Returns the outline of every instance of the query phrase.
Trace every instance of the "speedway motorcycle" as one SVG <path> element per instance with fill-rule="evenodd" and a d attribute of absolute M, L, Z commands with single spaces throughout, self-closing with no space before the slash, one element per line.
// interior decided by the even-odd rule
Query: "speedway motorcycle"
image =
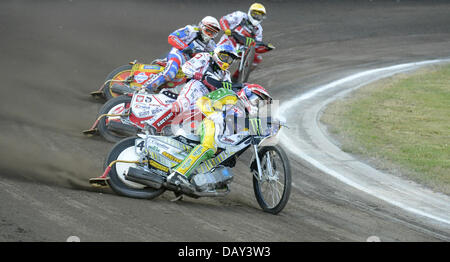
<path fill-rule="evenodd" d="M 247 38 L 240 35 L 234 32 L 233 31 L 232 35 L 237 41 L 237 50 L 239 50 L 240 56 L 240 61 L 238 66 L 233 76 L 233 82 L 238 83 L 243 83 L 248 81 L 250 74 L 255 68 L 254 61 L 256 50 L 267 50 L 265 52 L 272 50 L 275 48 L 272 44 L 267 44 L 267 45 L 260 41 L 256 41 L 252 38 Z"/>
<path fill-rule="evenodd" d="M 176 115 L 171 110 L 171 104 L 176 101 L 178 94 L 171 91 L 177 89 L 171 89 L 164 89 L 157 94 L 150 93 L 144 89 L 142 89 L 116 97 L 106 102 L 100 109 L 96 120 L 90 129 L 83 131 L 84 135 L 93 135 L 98 134 L 105 138 L 107 141 L 116 142 L 126 137 L 133 136 L 140 132 L 142 132 L 146 129 L 152 134 L 156 134 L 168 136 L 173 134 L 171 126 L 176 124 L 182 125 L 188 122 L 193 127 L 201 122 L 204 117 L 194 104 L 191 109 Z"/>
<path fill-rule="evenodd" d="M 152 135 L 148 132 L 124 139 L 114 145 L 107 157 L 104 165 L 105 170 L 102 176 L 90 180 L 91 185 L 98 187 L 109 186 L 118 194 L 129 197 L 136 198 L 152 199 L 157 197 L 167 190 L 173 191 L 178 199 L 184 195 L 194 198 L 205 197 L 218 197 L 225 196 L 230 192 L 229 185 L 232 181 L 234 176 L 232 170 L 240 156 L 249 149 L 254 153 L 250 165 L 250 173 L 252 177 L 254 193 L 259 205 L 264 211 L 275 214 L 279 213 L 287 204 L 291 189 L 291 174 L 289 161 L 283 149 L 276 145 L 276 137 L 279 131 L 284 124 L 269 117 L 259 117 L 250 119 L 246 118 L 239 122 L 244 126 L 236 131 L 234 125 L 228 123 L 236 123 L 236 118 L 226 123 L 227 136 L 223 136 L 217 141 L 218 149 L 214 157 L 201 163 L 193 172 L 191 181 L 192 187 L 173 185 L 166 182 L 167 177 L 176 166 L 180 164 L 193 148 L 200 143 L 200 138 L 191 132 L 187 132 L 183 129 L 179 129 L 175 136 L 158 136 Z M 229 131 L 228 126 L 233 126 L 233 131 Z"/>
<path fill-rule="evenodd" d="M 149 64 L 138 63 L 136 60 L 131 62 L 127 65 L 123 65 L 115 69 L 109 73 L 99 90 L 91 93 L 91 96 L 97 99 L 103 98 L 107 100 L 107 101 L 123 94 L 130 93 L 141 87 L 143 83 L 156 76 L 165 69 L 167 63 L 166 59 L 158 59 Z M 164 89 L 174 88 L 186 82 L 185 74 L 180 70 L 179 70 L 174 80 L 165 83 L 154 92 L 157 93 L 161 90 Z"/>

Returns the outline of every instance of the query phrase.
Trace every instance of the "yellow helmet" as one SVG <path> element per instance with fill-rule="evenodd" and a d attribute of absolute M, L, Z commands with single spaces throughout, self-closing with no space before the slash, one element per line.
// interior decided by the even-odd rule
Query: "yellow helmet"
<path fill-rule="evenodd" d="M 261 23 L 264 18 L 265 20 L 266 12 L 265 8 L 262 4 L 258 3 L 255 3 L 251 5 L 248 12 L 248 17 L 251 23 L 255 26 Z"/>

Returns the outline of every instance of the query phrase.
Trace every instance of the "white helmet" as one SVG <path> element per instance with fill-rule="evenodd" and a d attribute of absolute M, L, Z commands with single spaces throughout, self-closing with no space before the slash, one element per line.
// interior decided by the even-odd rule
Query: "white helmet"
<path fill-rule="evenodd" d="M 211 16 L 207 16 L 203 18 L 199 24 L 199 26 L 204 42 L 209 42 L 211 39 L 216 37 L 220 31 L 220 25 L 216 18 L 215 18 Z"/>
<path fill-rule="evenodd" d="M 256 26 L 261 23 L 264 18 L 265 20 L 266 12 L 265 8 L 262 4 L 256 3 L 255 3 L 251 5 L 248 12 L 248 17 L 250 22 L 255 26 Z"/>

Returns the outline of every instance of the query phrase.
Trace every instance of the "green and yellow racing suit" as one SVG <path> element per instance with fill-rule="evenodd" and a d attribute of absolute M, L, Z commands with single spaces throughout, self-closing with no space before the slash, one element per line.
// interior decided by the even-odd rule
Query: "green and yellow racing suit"
<path fill-rule="evenodd" d="M 201 143 L 192 149 L 188 156 L 176 167 L 175 171 L 185 176 L 189 179 L 191 173 L 198 165 L 214 156 L 217 150 L 217 146 L 215 140 L 216 124 L 214 120 L 219 121 L 223 121 L 222 115 L 224 106 L 229 105 L 233 105 L 237 103 L 238 99 L 234 92 L 229 89 L 224 88 L 220 88 L 202 97 L 196 101 L 196 104 L 201 111 L 206 117 L 202 122 L 199 130 Z"/>

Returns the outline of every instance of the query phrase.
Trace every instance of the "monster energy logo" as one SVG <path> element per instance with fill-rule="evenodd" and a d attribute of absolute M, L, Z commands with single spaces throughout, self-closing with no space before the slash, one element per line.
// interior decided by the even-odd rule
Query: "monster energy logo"
<path fill-rule="evenodd" d="M 248 46 L 254 42 L 254 39 L 250 37 L 247 37 L 246 40 L 246 46 Z"/>
<path fill-rule="evenodd" d="M 253 118 L 249 119 L 249 121 L 251 125 L 252 130 L 253 130 L 256 135 L 261 135 L 260 129 L 261 125 L 261 120 L 258 118 Z"/>
<path fill-rule="evenodd" d="M 231 90 L 232 88 L 232 84 L 229 82 L 222 82 L 223 88 Z"/>

